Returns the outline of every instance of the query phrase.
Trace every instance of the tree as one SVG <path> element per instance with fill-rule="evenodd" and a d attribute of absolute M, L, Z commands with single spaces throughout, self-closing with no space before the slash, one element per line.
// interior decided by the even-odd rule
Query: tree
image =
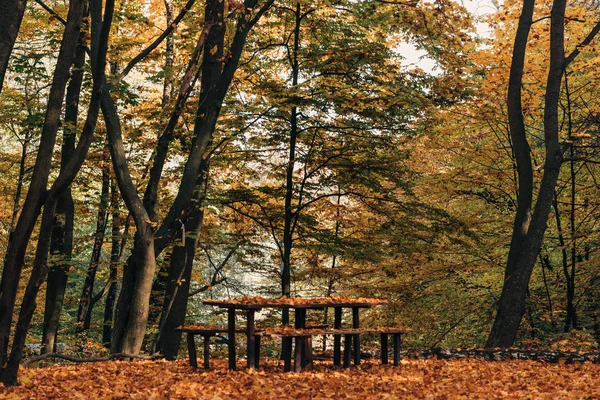
<path fill-rule="evenodd" d="M 485 347 L 509 347 L 514 343 L 521 320 L 525 312 L 525 304 L 529 280 L 540 251 L 549 216 L 565 150 L 559 141 L 559 102 L 564 71 L 570 57 L 565 58 L 564 47 L 564 22 L 566 1 L 553 1 L 550 19 L 550 49 L 549 68 L 544 99 L 544 112 L 543 127 L 545 148 L 544 171 L 534 205 L 533 200 L 533 170 L 529 145 L 524 124 L 521 93 L 524 64 L 529 34 L 531 27 L 535 2 L 526 0 L 523 4 L 523 8 L 515 37 L 508 91 L 508 114 L 511 136 L 519 181 L 517 208 L 514 221 L 512 238 L 506 267 L 504 283 L 494 324 Z"/>

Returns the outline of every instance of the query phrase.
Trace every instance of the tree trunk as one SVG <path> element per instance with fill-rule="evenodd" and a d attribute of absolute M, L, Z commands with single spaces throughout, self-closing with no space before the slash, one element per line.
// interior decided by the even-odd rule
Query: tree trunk
<path fill-rule="evenodd" d="M 198 177 L 197 189 L 194 196 L 193 209 L 189 210 L 188 217 L 182 226 L 185 231 L 181 244 L 174 246 L 171 257 L 161 316 L 159 324 L 158 334 L 154 343 L 154 352 L 159 352 L 169 359 L 176 359 L 180 345 L 181 333 L 175 329 L 184 324 L 187 308 L 192 269 L 198 240 L 198 234 L 203 221 L 203 203 L 206 197 L 208 178 L 209 162 L 205 161 Z"/>
<path fill-rule="evenodd" d="M 294 212 L 292 208 L 292 202 L 294 191 L 293 172 L 294 172 L 296 149 L 296 142 L 298 134 L 298 128 L 297 124 L 298 112 L 297 107 L 292 107 L 290 115 L 290 127 L 289 156 L 286 168 L 286 191 L 284 205 L 283 255 L 282 266 L 282 296 L 290 297 L 291 293 L 291 254 L 293 242 L 293 231 L 292 222 L 294 218 Z M 297 3 L 295 11 L 295 18 L 294 41 L 292 56 L 292 87 L 298 86 L 299 70 L 298 56 L 300 41 L 300 26 L 302 18 L 300 11 L 300 3 Z M 289 324 L 289 310 L 285 308 L 282 317 L 282 323 L 285 325 Z"/>
<path fill-rule="evenodd" d="M 42 340 L 42 346 L 41 353 L 43 354 L 56 351 L 56 344 L 59 322 L 65 294 L 72 251 L 74 205 L 70 190 L 66 190 L 64 194 L 59 198 L 55 212 L 54 225 L 51 236 L 50 252 L 60 263 L 60 265 L 51 265 L 48 274 Z"/>
<path fill-rule="evenodd" d="M 18 34 L 25 10 L 27 1 L 25 0 L 0 0 L 0 10 L 3 10 L 0 14 L 0 93 L 2 92 L 3 84 L 10 57 Z"/>
<path fill-rule="evenodd" d="M 77 148 L 49 190 L 44 205 L 44 209 L 33 268 L 20 310 L 11 352 L 3 378 L 4 385 L 15 385 L 19 366 L 22 357 L 26 338 L 31 320 L 36 307 L 36 299 L 39 288 L 46 278 L 47 270 L 47 260 L 50 243 L 51 231 L 54 225 L 54 214 L 58 199 L 70 185 L 81 167 L 85 159 L 92 140 L 99 112 L 102 89 L 104 81 L 104 69 L 106 62 L 106 52 L 108 45 L 108 40 L 114 7 L 114 1 L 108 0 L 105 8 L 104 19 L 97 56 L 92 55 L 93 86 L 91 98 L 86 119 Z M 76 15 L 80 25 L 84 9 L 80 3 L 81 12 Z M 75 30 L 75 35 L 79 37 L 79 31 Z"/>
<path fill-rule="evenodd" d="M 121 353 L 138 354 L 141 349 L 147 323 L 150 297 L 155 269 L 154 242 L 154 229 L 139 197 L 128 168 L 122 139 L 120 123 L 116 107 L 108 91 L 104 91 L 102 102 L 102 109 L 107 130 L 112 162 L 120 192 L 134 220 L 136 227 L 135 241 L 133 253 L 124 269 L 123 283 L 117 304 L 111 351 L 115 353 Z"/>
<path fill-rule="evenodd" d="M 92 307 L 92 303 L 93 292 L 96 274 L 100 259 L 108 218 L 109 188 L 110 184 L 109 153 L 108 144 L 104 151 L 102 174 L 102 182 L 101 195 L 98 209 L 96 231 L 94 235 L 94 244 L 92 250 L 91 258 L 79 303 L 77 319 L 77 333 L 89 329 L 90 321 L 87 317 L 88 313 L 88 309 Z"/>
<path fill-rule="evenodd" d="M 60 264 L 53 264 L 49 266 L 46 294 L 42 340 L 42 354 L 54 351 L 59 322 L 63 304 L 72 252 L 74 209 L 70 186 L 58 199 L 55 221 L 57 225 L 53 228 L 50 249 L 52 255 L 61 260 Z M 85 49 L 81 45 L 77 47 L 71 75 L 71 79 L 67 88 L 65 112 L 65 127 L 63 133 L 63 141 L 61 159 L 61 172 L 65 169 L 68 162 L 73 155 L 75 146 L 80 95 L 83 78 L 83 67 L 85 63 Z M 80 32 L 79 43 L 83 44 L 85 32 Z"/>
<path fill-rule="evenodd" d="M 559 128 L 558 119 L 558 106 L 564 63 L 564 19 L 566 0 L 555 0 L 551 12 L 550 45 L 550 63 L 546 89 L 544 113 L 544 136 L 546 148 L 544 171 L 534 211 L 528 229 L 523 230 L 524 224 L 518 226 L 520 199 L 515 220 L 515 229 L 518 233 L 513 232 L 513 240 L 516 235 L 525 239 L 513 250 L 514 240 L 511 244 L 502 293 L 499 301 L 497 315 L 485 347 L 509 347 L 513 345 L 525 310 L 526 295 L 531 274 L 540 250 L 562 161 L 562 151 L 558 139 Z M 525 0 L 516 36 L 509 85 L 509 106 L 516 107 L 518 112 L 517 119 L 522 119 L 520 91 L 526 45 L 533 9 L 533 1 Z M 523 148 L 523 143 L 527 144 L 524 129 L 513 131 L 515 112 L 509 114 L 519 175 L 522 169 L 521 160 L 516 151 L 522 152 L 529 147 Z M 532 192 L 532 187 L 520 187 L 518 193 L 527 190 L 524 194 L 530 196 Z M 513 73 L 518 82 L 518 88 L 513 82 Z M 527 169 L 526 175 L 532 173 Z M 521 174 L 519 177 L 521 186 Z"/>
<path fill-rule="evenodd" d="M 4 262 L 4 266 L 0 288 L 0 369 L 0 378 L 3 374 L 8 355 L 8 344 L 17 290 L 20 278 L 27 246 L 32 232 L 42 207 L 49 175 L 56 136 L 59 126 L 62 106 L 66 85 L 69 78 L 70 68 L 78 42 L 80 26 L 84 8 L 82 0 L 71 0 L 67 20 L 56 65 L 47 105 L 45 120 L 41 135 L 37 156 L 28 192 L 18 221 L 14 231 L 10 235 Z"/>
<path fill-rule="evenodd" d="M 168 122 L 159 140 L 153 164 L 150 173 L 149 183 L 144 194 L 144 204 L 148 213 L 154 216 L 154 209 L 157 199 L 157 192 L 167 154 L 168 148 L 173 136 L 173 132 L 180 114 L 191 91 L 195 80 L 194 76 L 201 51 L 204 48 L 202 65 L 198 72 L 202 74 L 200 98 L 197 115 L 203 115 L 207 110 L 203 105 L 207 100 L 208 96 L 213 94 L 223 66 L 222 60 L 225 34 L 224 11 L 224 3 L 216 1 L 207 1 L 205 9 L 205 28 L 198 41 L 194 52 L 185 72 L 174 109 Z M 153 321 L 159 315 L 167 288 L 170 273 L 165 266 L 160 269 L 154 284 L 153 292 L 159 294 L 153 297 L 151 309 L 154 310 Z M 171 242 L 172 238 L 155 247 L 157 255 Z M 189 203 L 182 215 L 189 213 L 195 205 Z M 212 139 L 212 134 L 207 146 L 208 148 Z M 182 226 L 178 222 L 177 227 Z M 201 171 L 198 176 L 202 175 Z"/>
<path fill-rule="evenodd" d="M 207 149 L 211 142 L 216 123 L 226 94 L 229 88 L 236 70 L 250 30 L 273 4 L 273 0 L 267 0 L 259 10 L 253 12 L 258 2 L 257 0 L 246 0 L 244 3 L 245 9 L 238 19 L 234 35 L 228 56 L 228 61 L 223 66 L 217 81 L 211 84 L 210 88 L 206 93 L 205 101 L 199 102 L 198 110 L 194 126 L 193 139 L 189 155 L 184 168 L 178 192 L 162 224 L 156 234 L 156 243 L 157 255 L 170 243 L 179 230 L 178 220 L 182 217 L 182 212 L 187 209 L 194 190 L 197 176 Z M 208 36 L 215 34 L 212 28 Z M 212 39 L 207 36 L 207 43 Z M 217 47 L 216 51 L 223 51 Z"/>
<path fill-rule="evenodd" d="M 121 227 L 122 223 L 118 203 L 118 191 L 116 186 L 116 182 L 112 179 L 111 184 L 112 235 L 111 238 L 111 252 L 110 263 L 109 286 L 106 299 L 105 298 L 104 318 L 102 341 L 105 347 L 110 347 L 112 335 L 112 327 L 114 310 L 117 294 L 118 265 L 122 262 L 126 239 L 128 232 L 128 222 L 123 228 L 123 233 L 121 238 Z"/>

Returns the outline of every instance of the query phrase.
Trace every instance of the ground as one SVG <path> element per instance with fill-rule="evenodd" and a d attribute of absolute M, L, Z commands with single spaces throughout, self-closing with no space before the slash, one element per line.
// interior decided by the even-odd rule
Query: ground
<path fill-rule="evenodd" d="M 382 366 L 374 361 L 366 361 L 361 366 L 348 369 L 333 369 L 329 363 L 319 362 L 311 369 L 301 373 L 283 373 L 280 365 L 273 361 L 255 371 L 227 371 L 225 360 L 215 360 L 213 369 L 209 371 L 191 369 L 185 361 L 144 361 L 134 362 L 118 361 L 88 364 L 55 365 L 48 367 L 23 369 L 20 376 L 20 385 L 12 388 L 0 387 L 0 398 L 5 399 L 328 399 L 374 399 L 423 398 L 471 399 L 475 398 L 564 399 L 600 399 L 600 364 L 584 363 L 580 364 L 546 363 L 531 361 L 504 361 L 498 362 L 475 359 L 445 360 L 431 359 L 427 360 L 403 360 L 400 367 Z"/>

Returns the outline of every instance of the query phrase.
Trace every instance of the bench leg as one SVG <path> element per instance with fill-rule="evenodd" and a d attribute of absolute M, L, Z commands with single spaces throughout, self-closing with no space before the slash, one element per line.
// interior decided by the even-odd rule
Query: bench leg
<path fill-rule="evenodd" d="M 388 334 L 386 333 L 382 333 L 380 334 L 381 340 L 381 364 L 383 365 L 388 364 Z"/>
<path fill-rule="evenodd" d="M 190 365 L 193 369 L 198 367 L 197 362 L 197 358 L 195 345 L 194 338 L 194 334 L 193 334 L 189 332 L 187 334 L 187 338 L 188 352 Z"/>
<path fill-rule="evenodd" d="M 341 365 L 341 335 L 334 335 L 334 346 L 333 363 L 335 367 Z M 334 329 L 341 329 L 342 310 L 341 307 L 334 307 Z"/>
<path fill-rule="evenodd" d="M 305 339 L 304 337 L 296 337 L 295 340 L 295 344 L 294 365 L 294 371 L 297 372 L 301 372 L 302 368 L 302 344 L 304 343 Z"/>
<path fill-rule="evenodd" d="M 343 367 L 347 369 L 350 365 L 351 357 L 351 352 L 353 335 L 344 335 L 344 358 Z"/>
<path fill-rule="evenodd" d="M 204 365 L 204 369 L 206 370 L 210 369 L 209 358 L 210 357 L 209 350 L 210 341 L 211 335 L 204 335 L 203 338 L 203 351 Z"/>
<path fill-rule="evenodd" d="M 401 340 L 400 333 L 394 333 L 393 336 L 393 342 L 394 362 L 394 366 L 398 366 L 399 364 L 400 356 Z"/>

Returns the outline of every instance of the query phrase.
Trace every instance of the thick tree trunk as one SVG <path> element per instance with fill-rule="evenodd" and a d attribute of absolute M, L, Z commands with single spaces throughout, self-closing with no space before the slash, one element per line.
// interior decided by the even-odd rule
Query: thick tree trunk
<path fill-rule="evenodd" d="M 27 1 L 25 0 L 0 0 L 0 30 L 0 93 L 2 92 L 3 84 L 10 57 L 18 34 L 25 10 Z"/>
<path fill-rule="evenodd" d="M 68 271 L 71 265 L 74 212 L 73 198 L 72 198 L 70 187 L 59 197 L 56 209 L 55 227 L 52 232 L 50 251 L 61 263 L 49 265 L 42 340 L 42 354 L 54 351 L 60 316 L 61 314 L 68 277 Z M 73 155 L 75 149 L 76 129 L 78 117 L 80 93 L 83 80 L 83 67 L 85 63 L 85 50 L 81 45 L 77 47 L 69 84 L 67 88 L 65 112 L 65 127 L 63 133 L 63 139 L 61 159 L 61 172 L 65 169 L 68 162 Z M 80 32 L 80 45 L 84 40 L 85 32 Z"/>
<path fill-rule="evenodd" d="M 121 353 L 138 354 L 141 349 L 147 323 L 150 297 L 155 269 L 154 242 L 154 229 L 139 197 L 128 168 L 122 139 L 120 123 L 116 107 L 108 91 L 103 93 L 102 108 L 107 130 L 112 162 L 120 192 L 134 220 L 136 227 L 135 243 L 133 253 L 124 269 L 123 282 L 117 305 L 111 350 L 114 353 Z"/>
<path fill-rule="evenodd" d="M 18 221 L 14 231 L 10 235 L 7 251 L 5 256 L 0 293 L 0 374 L 3 376 L 8 354 L 8 343 L 17 290 L 23 265 L 26 250 L 30 237 L 44 201 L 56 136 L 59 126 L 61 111 L 66 85 L 69 77 L 70 69 L 78 42 L 80 26 L 84 8 L 82 0 L 72 0 L 70 4 L 66 25 L 56 65 L 47 105 L 46 114 L 39 145 L 37 156 L 29 189 Z"/>
<path fill-rule="evenodd" d="M 520 232 L 524 237 L 516 252 L 511 248 L 502 292 L 495 321 L 485 347 L 509 347 L 513 345 L 525 310 L 525 301 L 530 277 L 540 250 L 550 211 L 562 160 L 562 151 L 558 139 L 559 128 L 558 119 L 558 106 L 564 63 L 564 19 L 566 0 L 555 0 L 551 12 L 550 47 L 550 64 L 546 88 L 544 115 L 544 136 L 546 148 L 544 171 L 534 211 L 528 229 Z M 511 71 L 511 80 L 514 72 L 519 80 L 519 95 L 515 96 L 509 81 L 509 106 L 512 100 L 517 103 L 522 120 L 520 90 L 527 35 L 530 27 L 534 1 L 525 0 L 515 42 L 515 49 Z M 517 132 L 516 139 L 525 140 L 524 132 Z M 515 222 L 515 229 L 522 229 L 516 223 L 519 216 L 519 210 Z M 516 153 L 519 146 L 513 137 Z M 519 64 L 516 71 L 512 71 L 515 63 Z M 519 159 L 517 155 L 517 165 L 520 173 Z M 513 126 L 511 121 L 511 136 Z M 519 193 L 523 190 L 520 186 Z"/>

